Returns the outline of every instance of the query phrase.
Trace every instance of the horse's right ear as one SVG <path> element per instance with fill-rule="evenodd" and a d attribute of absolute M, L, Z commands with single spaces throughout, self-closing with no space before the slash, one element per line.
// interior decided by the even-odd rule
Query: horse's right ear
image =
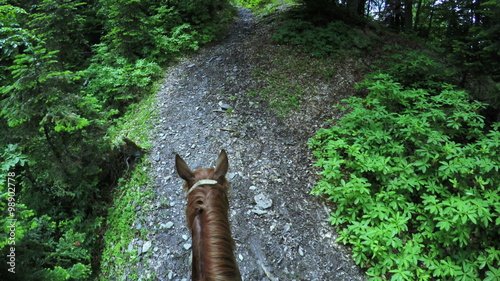
<path fill-rule="evenodd" d="M 216 166 L 214 172 L 216 181 L 224 177 L 228 171 L 228 166 L 229 168 L 227 154 L 225 150 L 221 150 L 221 151 L 218 158 L 216 162 Z"/>
<path fill-rule="evenodd" d="M 183 179 L 188 182 L 194 180 L 194 176 L 195 177 L 193 173 L 188 166 L 184 160 L 177 154 L 176 154 L 175 158 L 175 162 L 176 170 L 179 176 Z"/>

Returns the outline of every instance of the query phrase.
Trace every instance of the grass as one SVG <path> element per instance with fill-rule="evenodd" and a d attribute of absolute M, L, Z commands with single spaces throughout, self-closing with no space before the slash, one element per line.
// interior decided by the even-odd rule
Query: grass
<path fill-rule="evenodd" d="M 288 116 L 299 110 L 304 98 L 322 90 L 318 88 L 318 81 L 326 81 L 332 78 L 336 73 L 336 58 L 330 57 L 323 58 L 311 57 L 289 46 L 275 46 L 267 49 L 270 51 L 262 55 L 264 63 L 261 67 L 255 68 L 252 75 L 253 79 L 260 82 L 259 88 L 246 93 L 251 97 L 260 98 L 268 103 L 271 110 L 275 112 L 279 117 L 283 118 Z"/>
<path fill-rule="evenodd" d="M 154 128 L 154 124 L 151 122 L 158 113 L 153 109 L 156 101 L 155 95 L 151 95 L 143 99 L 138 103 L 130 105 L 124 116 L 117 121 L 115 125 L 111 128 L 109 130 L 113 144 L 117 146 L 123 143 L 123 139 L 128 139 L 134 142 L 138 146 L 146 150 L 152 147 L 149 141 L 149 132 Z"/>
<path fill-rule="evenodd" d="M 136 211 L 136 206 L 147 206 L 146 202 L 154 197 L 153 182 L 149 173 L 150 164 L 147 158 L 136 164 L 125 176 L 120 179 L 114 192 L 112 205 L 109 207 L 106 222 L 106 230 L 104 236 L 104 248 L 102 254 L 100 280 L 104 281 L 120 279 L 122 275 L 137 281 L 140 271 L 134 267 L 139 258 L 137 246 L 129 253 L 128 249 L 131 242 L 138 237 L 143 241 L 147 233 L 142 229 L 138 230 L 133 227 L 138 218 Z M 154 125 L 152 121 L 157 113 L 154 109 L 156 99 L 154 94 L 131 106 L 125 115 L 109 131 L 114 144 L 119 146 L 126 138 L 146 150 L 152 147 L 149 138 L 149 132 L 153 129 Z M 142 211 L 147 214 L 147 209 Z"/>
<path fill-rule="evenodd" d="M 265 76 L 265 82 L 266 86 L 260 91 L 251 91 L 247 94 L 252 97 L 256 97 L 259 96 L 268 102 L 271 108 L 276 112 L 278 116 L 283 117 L 295 110 L 299 108 L 301 96 L 304 94 L 302 87 L 298 84 L 291 82 L 286 74 L 280 73 L 265 73 L 261 69 L 257 69 L 253 72 L 255 76 Z"/>
<path fill-rule="evenodd" d="M 115 191 L 113 205 L 109 210 L 107 221 L 107 229 L 104 235 L 105 247 L 102 256 L 100 280 L 106 281 L 115 279 L 120 276 L 127 276 L 138 275 L 138 269 L 133 267 L 137 262 L 139 258 L 138 253 L 136 248 L 128 253 L 128 246 L 135 238 L 140 237 L 144 238 L 145 234 L 139 230 L 133 229 L 133 224 L 137 219 L 136 206 L 144 206 L 145 201 L 154 197 L 154 193 L 151 188 L 152 184 L 148 169 L 150 163 L 146 160 L 140 162 L 127 180 L 120 179 L 119 186 Z"/>
<path fill-rule="evenodd" d="M 264 16 L 272 13 L 287 6 L 297 5 L 297 1 L 293 0 L 233 0 L 234 4 L 251 10 L 255 14 L 260 16 Z"/>

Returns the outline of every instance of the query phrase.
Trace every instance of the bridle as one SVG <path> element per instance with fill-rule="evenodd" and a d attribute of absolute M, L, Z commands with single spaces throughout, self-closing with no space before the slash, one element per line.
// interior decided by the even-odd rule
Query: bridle
<path fill-rule="evenodd" d="M 207 179 L 202 179 L 204 180 L 200 180 L 193 185 L 188 191 L 187 194 L 188 194 L 194 190 L 196 188 L 201 185 L 215 185 L 219 183 L 215 180 Z"/>

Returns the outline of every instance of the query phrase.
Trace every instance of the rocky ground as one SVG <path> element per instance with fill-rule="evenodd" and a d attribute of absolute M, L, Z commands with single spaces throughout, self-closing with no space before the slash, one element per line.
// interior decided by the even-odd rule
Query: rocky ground
<path fill-rule="evenodd" d="M 248 91 L 259 86 L 252 73 L 256 66 L 262 68 L 270 63 L 261 54 L 266 52 L 269 31 L 246 10 L 240 10 L 239 16 L 225 37 L 176 64 L 167 71 L 165 82 L 158 93 L 157 104 L 160 115 L 153 136 L 153 148 L 149 155 L 156 196 L 151 204 L 156 207 L 146 214 L 142 214 L 140 221 L 150 231 L 146 241 L 135 241 L 133 245 L 146 252 L 139 264 L 141 277 L 156 280 L 188 280 L 191 238 L 185 223 L 185 193 L 182 189 L 182 181 L 174 171 L 174 155 L 179 153 L 192 168 L 213 167 L 220 149 L 226 149 L 229 157 L 230 170 L 228 177 L 232 184 L 230 194 L 230 217 L 233 236 L 236 242 L 236 257 L 244 280 L 322 280 L 365 280 L 366 276 L 353 262 L 348 248 L 335 242 L 337 235 L 326 220 L 331 212 L 324 199 L 309 194 L 317 179 L 311 154 L 306 145 L 307 140 L 326 118 L 339 114 L 330 107 L 343 97 L 343 88 L 352 88 L 354 73 L 341 69 L 342 75 L 332 77 L 329 85 L 317 85 L 325 88 L 324 94 L 307 97 L 301 109 L 287 118 L 277 118 L 263 101 L 249 97 Z"/>

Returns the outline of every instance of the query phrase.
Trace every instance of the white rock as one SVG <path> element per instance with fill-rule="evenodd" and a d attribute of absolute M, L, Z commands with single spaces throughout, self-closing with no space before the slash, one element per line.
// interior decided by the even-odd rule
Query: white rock
<path fill-rule="evenodd" d="M 262 215 L 267 213 L 267 211 L 261 209 L 255 208 L 251 210 L 253 211 L 252 212 L 256 213 L 254 214 Z"/>
<path fill-rule="evenodd" d="M 150 247 L 151 249 L 152 243 L 151 241 L 147 241 L 143 244 L 142 248 L 142 252 L 144 253 L 148 251 L 149 251 Z"/>
<path fill-rule="evenodd" d="M 221 110 L 227 111 L 228 110 L 232 108 L 232 106 L 224 103 L 221 100 L 218 104 Z"/>
<path fill-rule="evenodd" d="M 254 196 L 254 199 L 257 205 L 256 207 L 262 209 L 267 209 L 271 207 L 273 202 L 271 201 L 273 200 L 267 197 L 263 194 L 262 193 Z"/>

